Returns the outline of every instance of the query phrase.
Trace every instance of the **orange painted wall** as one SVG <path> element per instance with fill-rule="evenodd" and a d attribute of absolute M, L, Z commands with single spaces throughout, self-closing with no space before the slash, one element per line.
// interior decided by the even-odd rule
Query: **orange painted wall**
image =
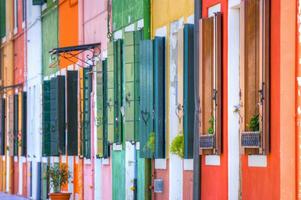
<path fill-rule="evenodd" d="M 222 42 L 223 40 L 222 47 L 222 63 L 223 75 L 222 73 L 223 80 L 222 85 L 223 93 L 222 97 L 223 101 L 222 109 L 222 142 L 222 153 L 220 156 L 220 166 L 211 166 L 205 165 L 205 158 L 206 157 L 202 156 L 201 171 L 201 178 L 202 176 L 201 185 L 201 195 L 202 199 L 211 200 L 212 199 L 226 200 L 228 197 L 228 146 L 227 142 L 228 140 L 228 126 L 227 128 L 228 120 L 228 107 L 227 109 L 228 99 L 227 91 L 228 87 L 227 80 L 228 46 L 228 13 L 227 15 L 228 7 L 228 0 L 203 0 L 202 11 L 203 17 L 208 17 L 208 8 L 216 4 L 221 3 L 222 21 Z M 216 188 L 218 189 L 211 189 Z"/>
<path fill-rule="evenodd" d="M 78 45 L 78 37 L 79 39 L 78 27 L 79 23 L 78 22 L 78 0 L 59 0 L 59 10 L 58 8 L 59 15 L 58 13 L 59 19 L 58 18 L 59 27 L 58 31 L 59 33 L 59 47 Z M 73 63 L 65 59 L 60 59 L 60 68 L 64 68 Z M 72 59 L 72 61 L 76 61 L 76 59 Z"/>

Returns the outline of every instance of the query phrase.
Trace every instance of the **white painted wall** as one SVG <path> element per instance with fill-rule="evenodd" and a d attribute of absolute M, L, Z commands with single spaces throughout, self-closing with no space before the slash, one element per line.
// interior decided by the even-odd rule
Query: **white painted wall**
<path fill-rule="evenodd" d="M 235 0 L 229 0 L 228 19 L 228 55 L 228 166 L 228 199 L 239 199 L 239 192 L 240 188 L 239 181 L 240 156 L 239 139 L 239 113 L 233 113 L 235 106 L 239 106 L 239 55 L 239 51 L 240 43 L 239 45 L 240 31 L 240 22 L 239 20 L 240 14 L 238 6 L 241 1 Z"/>
<path fill-rule="evenodd" d="M 27 153 L 28 157 L 32 160 L 32 189 L 32 199 L 40 199 L 37 196 L 38 192 L 37 190 L 39 182 L 38 179 L 38 174 L 37 163 L 41 161 L 41 154 L 42 148 L 41 144 L 42 124 L 42 89 L 41 80 L 42 65 L 41 32 L 41 6 L 32 6 L 32 1 L 27 1 L 27 39 L 26 43 L 27 49 L 27 78 L 25 86 L 25 90 L 28 91 L 27 96 Z"/>

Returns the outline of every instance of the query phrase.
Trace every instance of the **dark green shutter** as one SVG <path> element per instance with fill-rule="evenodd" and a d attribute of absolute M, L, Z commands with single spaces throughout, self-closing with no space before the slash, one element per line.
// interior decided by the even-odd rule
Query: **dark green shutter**
<path fill-rule="evenodd" d="M 91 98 L 90 97 L 92 89 L 92 84 L 91 69 L 89 68 L 84 68 L 84 110 L 83 129 L 84 155 L 87 158 L 91 158 L 91 124 L 90 126 L 91 111 L 90 113 L 91 107 L 90 109 L 91 101 L 90 103 Z"/>
<path fill-rule="evenodd" d="M 123 93 L 123 83 L 122 85 L 123 79 L 123 58 L 122 60 L 123 54 L 123 40 L 117 40 L 114 44 L 114 142 L 120 144 L 122 143 L 122 136 L 123 118 L 121 114 L 122 105 Z"/>
<path fill-rule="evenodd" d="M 104 106 L 103 101 L 103 86 L 104 88 L 103 81 L 103 77 L 102 77 L 104 74 L 102 70 L 102 63 L 97 63 L 96 66 L 96 110 L 97 116 L 96 120 L 97 132 L 97 151 L 96 153 L 98 157 L 103 157 L 104 144 L 103 135 L 104 137 L 103 128 L 104 121 L 103 118 L 103 110 Z"/>
<path fill-rule="evenodd" d="M 42 4 L 47 2 L 47 0 L 32 0 L 32 4 L 35 5 L 42 5 Z"/>
<path fill-rule="evenodd" d="M 5 100 L 6 99 L 2 98 L 0 100 L 1 105 L 0 103 L 0 155 L 5 155 L 5 120 L 6 116 L 5 111 L 6 105 Z"/>
<path fill-rule="evenodd" d="M 78 155 L 78 72 L 76 71 L 67 71 L 67 147 L 68 155 Z"/>
<path fill-rule="evenodd" d="M 107 121 L 108 137 L 108 141 L 113 144 L 114 138 L 114 93 L 114 53 L 113 42 L 112 42 L 108 44 L 108 63 L 106 72 L 107 78 L 107 97 L 105 102 L 106 106 L 107 114 Z"/>
<path fill-rule="evenodd" d="M 193 148 L 194 126 L 194 104 L 195 106 L 194 99 L 194 72 L 193 68 L 194 64 L 194 36 L 193 38 L 194 32 L 194 25 L 190 24 L 186 24 L 184 27 L 184 158 L 193 158 Z"/>
<path fill-rule="evenodd" d="M 6 32 L 6 0 L 0 0 L 0 41 L 4 36 L 5 38 Z"/>
<path fill-rule="evenodd" d="M 103 124 L 102 122 L 103 128 L 103 157 L 105 158 L 109 157 L 110 152 L 109 149 L 110 148 L 108 139 L 108 135 L 107 118 L 107 109 L 106 102 L 108 93 L 107 90 L 107 83 L 108 85 L 107 78 L 107 60 L 103 60 L 105 61 L 102 61 L 102 71 L 103 77 L 102 75 L 102 80 L 103 88 L 102 86 L 103 92 L 103 114 L 102 112 L 103 120 Z"/>
<path fill-rule="evenodd" d="M 155 158 L 164 158 L 165 156 L 165 38 L 161 37 L 155 37 L 153 46 L 154 52 L 154 78 L 154 122 L 155 142 Z"/>
<path fill-rule="evenodd" d="M 58 85 L 58 91 L 57 96 L 58 94 L 57 101 L 58 109 L 57 118 L 58 136 L 59 150 L 59 154 L 61 155 L 65 155 L 66 151 L 66 127 L 65 102 L 65 76 L 59 76 L 57 77 Z"/>
<path fill-rule="evenodd" d="M 13 128 L 14 132 L 14 144 L 13 155 L 16 156 L 18 155 L 18 116 L 19 112 L 17 111 L 19 111 L 18 104 L 18 94 L 15 94 L 14 97 L 14 109 L 13 107 L 14 113 L 13 122 L 14 130 Z"/>
<path fill-rule="evenodd" d="M 48 80 L 43 82 L 43 107 L 42 105 L 43 113 L 42 118 L 43 122 L 42 127 L 43 127 L 42 144 L 42 152 L 43 156 L 50 156 L 50 115 L 50 81 Z"/>
<path fill-rule="evenodd" d="M 145 40 L 140 42 L 140 100 L 140 123 L 139 130 L 140 136 L 139 134 L 140 140 L 140 158 L 152 158 L 154 149 L 148 143 L 149 138 L 153 131 L 153 44 L 151 40 Z"/>
<path fill-rule="evenodd" d="M 22 94 L 22 141 L 21 150 L 22 148 L 21 154 L 22 156 L 26 156 L 27 152 L 27 137 L 26 139 L 27 133 L 27 94 L 28 93 L 24 92 Z"/>

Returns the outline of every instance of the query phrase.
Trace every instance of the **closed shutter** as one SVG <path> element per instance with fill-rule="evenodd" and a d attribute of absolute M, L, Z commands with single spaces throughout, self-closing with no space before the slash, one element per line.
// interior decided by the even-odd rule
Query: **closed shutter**
<path fill-rule="evenodd" d="M 108 76 L 107 69 L 107 59 L 103 61 L 102 62 L 102 81 L 103 87 L 102 85 L 103 93 L 103 113 L 99 113 L 103 115 L 103 124 L 102 122 L 103 128 L 103 157 L 105 158 L 109 157 L 110 153 L 110 147 L 108 137 L 108 122 L 107 124 L 108 118 L 107 119 L 108 113 L 108 108 L 106 105 L 107 98 L 108 92 L 107 87 L 108 83 L 108 79 L 107 74 Z"/>
<path fill-rule="evenodd" d="M 42 152 L 43 156 L 50 156 L 50 80 L 49 82 L 48 80 L 43 82 L 43 104 L 42 108 L 43 110 L 42 121 L 43 121 L 42 125 L 43 129 L 42 142 Z"/>
<path fill-rule="evenodd" d="M 0 38 L 1 40 L 4 36 L 5 38 L 6 32 L 6 0 L 1 0 L 0 3 Z"/>
<path fill-rule="evenodd" d="M 124 89 L 123 88 L 123 83 L 122 85 L 123 79 L 123 40 L 117 40 L 114 44 L 114 121 L 114 142 L 120 144 L 122 143 L 122 137 L 123 119 L 122 112 L 124 112 L 123 104 L 122 102 Z"/>
<path fill-rule="evenodd" d="M 153 46 L 154 54 L 154 64 L 154 78 L 154 116 L 155 122 L 154 120 L 155 143 L 155 158 L 165 158 L 165 38 L 161 37 L 155 37 Z"/>
<path fill-rule="evenodd" d="M 104 98 L 103 92 L 104 92 L 103 88 L 104 86 L 103 81 L 103 77 L 104 73 L 102 70 L 102 62 L 100 62 L 96 64 L 96 116 L 97 136 L 97 156 L 99 157 L 103 157 L 104 145 L 104 131 L 103 133 L 104 127 L 103 128 L 104 123 L 104 117 L 103 113 L 104 105 Z"/>
<path fill-rule="evenodd" d="M 195 107 L 194 100 L 194 48 L 194 25 L 190 24 L 186 24 L 184 27 L 184 123 L 184 158 L 193 158 L 193 147 L 194 127 L 194 111 Z"/>
<path fill-rule="evenodd" d="M 35 5 L 44 5 L 42 4 L 47 2 L 47 0 L 32 0 L 32 4 Z"/>
<path fill-rule="evenodd" d="M 140 102 L 140 121 L 139 125 L 140 151 L 140 158 L 153 158 L 154 150 L 154 143 L 153 138 L 154 140 L 153 125 L 153 42 L 150 40 L 144 40 L 140 42 Z"/>
<path fill-rule="evenodd" d="M 58 98 L 57 100 L 58 94 L 57 96 L 58 90 L 58 82 L 57 77 L 55 77 L 50 80 L 50 155 L 53 156 L 58 156 L 59 154 L 58 145 L 59 147 L 58 140 L 58 128 L 57 124 L 58 118 L 57 120 L 58 106 Z"/>
<path fill-rule="evenodd" d="M 21 149 L 21 154 L 22 156 L 26 156 L 27 152 L 27 121 L 27 94 L 26 92 L 22 92 L 22 124 L 22 136 L 21 140 L 22 142 Z"/>
<path fill-rule="evenodd" d="M 83 153 L 86 158 L 90 158 L 91 156 L 91 127 L 90 122 L 91 114 L 90 109 L 91 111 L 90 105 L 91 107 L 91 101 L 90 103 L 91 98 L 90 97 L 92 89 L 92 84 L 91 69 L 89 68 L 84 68 L 84 72 L 83 70 L 84 76 L 84 107 L 83 130 L 83 138 L 84 146 L 83 144 L 84 152 L 85 153 Z"/>
<path fill-rule="evenodd" d="M 20 95 L 16 94 L 14 96 L 14 123 L 13 121 L 14 127 L 14 147 L 13 152 L 14 156 L 17 156 L 18 154 L 18 125 L 19 109 L 19 105 L 18 96 Z"/>
<path fill-rule="evenodd" d="M 9 149 L 9 155 L 12 156 L 14 155 L 14 96 L 12 95 L 9 96 L 8 109 L 8 129 L 9 145 L 8 143 Z"/>
<path fill-rule="evenodd" d="M 76 71 L 67 71 L 67 149 L 68 155 L 78 155 L 78 72 Z"/>
<path fill-rule="evenodd" d="M 125 73 L 125 106 L 124 104 L 125 110 L 125 116 L 124 118 L 125 124 L 124 128 L 125 138 L 126 141 L 134 141 L 135 137 L 135 128 L 134 130 L 135 122 L 135 117 L 134 119 L 135 113 L 134 114 L 135 108 L 135 75 L 135 59 L 134 55 L 135 51 L 134 40 L 134 32 L 126 32 L 124 38 L 125 52 L 124 50 L 125 56 L 125 69 L 124 67 Z"/>
<path fill-rule="evenodd" d="M 5 133 L 5 125 L 6 111 L 5 113 L 6 103 L 5 98 L 1 98 L 0 101 L 0 155 L 5 155 L 5 138 L 6 140 Z"/>
<path fill-rule="evenodd" d="M 222 73 L 221 58 L 221 31 L 222 33 L 221 24 L 221 13 L 216 13 L 213 17 L 202 19 L 200 23 L 200 35 L 201 33 L 200 46 L 201 49 L 200 54 L 200 83 L 199 81 L 200 87 L 201 112 L 202 110 L 200 120 L 201 120 L 200 135 L 200 146 L 202 154 L 221 154 L 221 139 L 222 135 L 221 131 L 222 115 L 221 117 L 222 95 L 222 78 L 221 71 Z"/>
<path fill-rule="evenodd" d="M 57 77 L 58 83 L 58 91 L 57 103 L 58 107 L 57 120 L 58 133 L 59 153 L 61 155 L 65 155 L 66 151 L 66 114 L 65 93 L 65 76 L 59 76 Z"/>
<path fill-rule="evenodd" d="M 108 141 L 111 143 L 113 143 L 114 137 L 114 106 L 115 108 L 114 103 L 114 53 L 113 42 L 112 42 L 108 44 L 108 64 L 106 73 L 107 75 L 107 98 L 105 104 L 106 102 L 107 114 L 107 121 L 108 137 Z"/>

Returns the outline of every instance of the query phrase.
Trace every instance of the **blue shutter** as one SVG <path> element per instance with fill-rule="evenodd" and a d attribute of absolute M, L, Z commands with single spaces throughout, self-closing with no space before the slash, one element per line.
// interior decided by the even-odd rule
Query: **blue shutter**
<path fill-rule="evenodd" d="M 155 158 L 165 158 L 165 38 L 161 37 L 155 37 L 153 46 L 154 54 L 154 78 L 154 122 L 155 142 Z"/>

